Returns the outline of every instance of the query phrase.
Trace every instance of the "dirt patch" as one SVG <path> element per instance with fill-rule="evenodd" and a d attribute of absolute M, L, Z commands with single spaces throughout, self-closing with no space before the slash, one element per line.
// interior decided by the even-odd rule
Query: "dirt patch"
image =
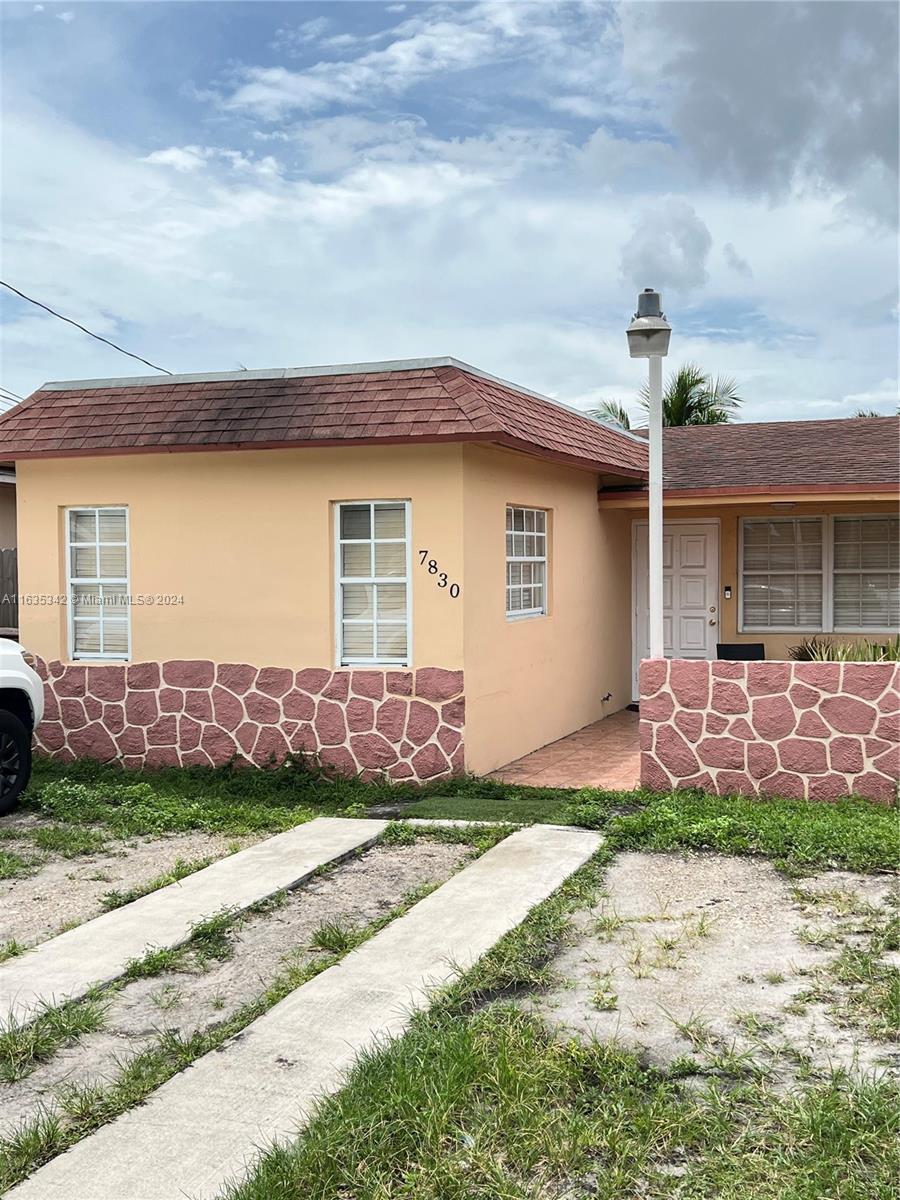
<path fill-rule="evenodd" d="M 664 1066 L 687 1054 L 712 1067 L 746 1055 L 748 1067 L 761 1064 L 777 1079 L 793 1076 L 800 1068 L 827 1069 L 832 1064 L 854 1069 L 883 1071 L 896 1057 L 896 1046 L 874 1039 L 836 1014 L 830 1001 L 810 999 L 843 946 L 862 940 L 872 921 L 884 919 L 895 894 L 890 878 L 829 871 L 795 887 L 763 860 L 722 856 L 622 853 L 607 871 L 605 896 L 596 906 L 575 914 L 575 936 L 552 964 L 561 983 L 529 1003 L 547 1018 L 578 1036 L 620 1041 L 643 1052 L 649 1062 Z"/>
<path fill-rule="evenodd" d="M 24 837 L 2 841 L 2 846 L 41 864 L 33 875 L 0 881 L 0 907 L 3 913 L 2 941 L 14 939 L 26 945 L 35 944 L 96 916 L 105 911 L 102 901 L 103 894 L 114 890 L 123 891 L 143 885 L 172 869 L 177 860 L 216 859 L 261 840 L 256 836 L 235 837 L 197 832 L 162 837 L 117 839 L 109 837 L 106 850 L 70 858 L 38 849 Z M 26 814 L 17 814 L 3 821 L 4 830 L 19 831 L 23 834 L 53 824 Z"/>
<path fill-rule="evenodd" d="M 377 846 L 289 894 L 282 905 L 267 912 L 250 916 L 232 936 L 233 955 L 223 961 L 187 962 L 187 970 L 171 971 L 130 983 L 111 995 L 104 1031 L 84 1037 L 78 1044 L 59 1053 L 23 1080 L 0 1089 L 3 1132 L 15 1128 L 42 1101 L 50 1104 L 59 1085 L 101 1083 L 120 1073 L 121 1063 L 149 1045 L 163 1029 L 186 1035 L 219 1023 L 264 991 L 275 975 L 288 964 L 301 965 L 323 953 L 310 942 L 315 932 L 326 922 L 359 927 L 378 919 L 422 885 L 443 882 L 471 853 L 469 846 L 420 840 L 410 846 Z"/>

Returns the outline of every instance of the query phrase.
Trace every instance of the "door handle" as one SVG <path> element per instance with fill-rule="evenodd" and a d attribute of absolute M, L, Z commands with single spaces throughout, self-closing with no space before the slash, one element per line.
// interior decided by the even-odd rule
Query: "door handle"
<path fill-rule="evenodd" d="M 715 618 L 711 618 L 708 622 L 710 626 L 714 626 L 718 623 L 717 622 Z"/>

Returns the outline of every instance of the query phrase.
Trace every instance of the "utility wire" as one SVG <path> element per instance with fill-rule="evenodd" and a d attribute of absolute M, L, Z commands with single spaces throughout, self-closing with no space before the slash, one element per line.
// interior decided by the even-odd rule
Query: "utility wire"
<path fill-rule="evenodd" d="M 26 301 L 46 311 L 52 315 L 74 326 L 89 336 L 136 360 L 156 370 L 171 376 L 172 372 L 122 348 L 108 339 L 91 331 L 76 321 L 61 314 L 45 304 L 27 295 L 7 282 L 0 280 L 0 286 L 4 287 Z"/>
<path fill-rule="evenodd" d="M 2 386 L 0 386 L 0 391 L 4 398 L 10 398 L 19 401 L 25 400 L 23 397 Z"/>

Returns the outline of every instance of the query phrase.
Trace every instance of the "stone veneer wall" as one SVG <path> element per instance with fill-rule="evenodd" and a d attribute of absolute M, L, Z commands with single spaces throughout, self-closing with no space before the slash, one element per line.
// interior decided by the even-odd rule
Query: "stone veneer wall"
<path fill-rule="evenodd" d="M 463 672 L 431 667 L 411 671 L 260 668 L 248 664 L 174 660 L 131 664 L 69 665 L 56 661 L 37 664 L 45 685 L 45 715 L 35 734 L 36 750 L 64 762 L 86 757 L 104 761 L 118 760 L 126 767 L 221 765 L 236 759 L 260 766 L 276 764 L 295 753 L 310 753 L 340 774 L 384 774 L 395 780 L 426 780 L 464 771 L 464 721 Z"/>
<path fill-rule="evenodd" d="M 900 773 L 900 664 L 814 662 L 645 660 L 640 669 L 641 786 L 663 791 L 679 787 L 697 787 L 723 795 L 745 793 L 829 801 L 852 794 L 887 803 L 896 798 Z"/>

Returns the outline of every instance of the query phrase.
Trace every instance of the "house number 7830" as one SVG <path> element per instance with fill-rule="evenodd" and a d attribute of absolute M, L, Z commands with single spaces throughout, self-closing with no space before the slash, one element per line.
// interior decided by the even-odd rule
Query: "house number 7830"
<path fill-rule="evenodd" d="M 427 568 L 429 574 L 436 577 L 438 588 L 448 588 L 450 597 L 455 599 L 460 595 L 460 584 L 449 582 L 447 573 L 440 570 L 437 560 L 429 557 L 429 550 L 421 548 L 418 552 L 420 559 L 420 565 Z"/>

